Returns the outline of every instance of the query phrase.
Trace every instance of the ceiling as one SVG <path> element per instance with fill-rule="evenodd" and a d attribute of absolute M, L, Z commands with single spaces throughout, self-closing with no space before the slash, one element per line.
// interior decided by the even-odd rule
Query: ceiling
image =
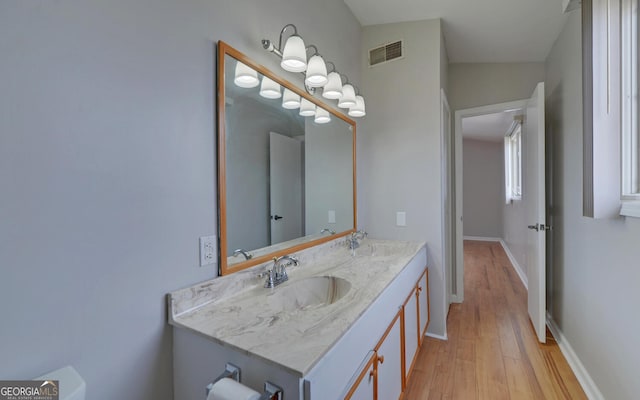
<path fill-rule="evenodd" d="M 443 30 L 450 63 L 544 62 L 555 40 L 560 33 L 566 17 L 563 13 L 561 0 L 344 0 L 359 21 L 363 26 L 388 23 L 441 18 L 443 22 Z"/>
<path fill-rule="evenodd" d="M 508 111 L 463 118 L 462 121 L 462 135 L 464 139 L 470 139 L 494 142 L 501 142 L 511 127 L 515 116 L 522 114 L 522 110 L 512 110 Z"/>

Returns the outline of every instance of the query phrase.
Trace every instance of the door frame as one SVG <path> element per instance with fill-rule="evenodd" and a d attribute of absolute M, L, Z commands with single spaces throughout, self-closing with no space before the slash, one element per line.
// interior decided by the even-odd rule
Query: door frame
<path fill-rule="evenodd" d="M 470 117 L 501 112 L 516 109 L 526 109 L 529 99 L 523 99 L 515 101 L 494 104 L 458 110 L 455 111 L 454 146 L 453 156 L 454 160 L 453 167 L 453 175 L 454 183 L 452 188 L 453 192 L 449 198 L 452 200 L 453 217 L 452 226 L 454 241 L 453 261 L 451 264 L 451 270 L 449 274 L 451 278 L 451 284 L 448 288 L 450 302 L 455 303 L 462 303 L 464 300 L 464 266 L 463 243 L 463 174 L 462 119 L 466 117 Z"/>

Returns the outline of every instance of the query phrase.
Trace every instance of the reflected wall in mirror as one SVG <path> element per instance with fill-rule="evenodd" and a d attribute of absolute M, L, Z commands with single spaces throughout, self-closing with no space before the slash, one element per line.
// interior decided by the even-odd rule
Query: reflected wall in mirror
<path fill-rule="evenodd" d="M 255 62 L 223 42 L 218 43 L 218 160 L 219 227 L 220 239 L 219 258 L 220 274 L 224 275 L 267 261 L 271 258 L 313 246 L 354 231 L 356 226 L 355 151 L 355 122 Z M 306 110 L 314 115 L 304 116 Z"/>

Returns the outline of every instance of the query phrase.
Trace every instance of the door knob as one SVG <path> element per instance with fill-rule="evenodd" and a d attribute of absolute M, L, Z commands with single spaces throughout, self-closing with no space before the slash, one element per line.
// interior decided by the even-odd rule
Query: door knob
<path fill-rule="evenodd" d="M 539 231 L 539 224 L 534 224 L 536 225 L 528 225 L 528 229 L 535 230 L 535 231 Z"/>
<path fill-rule="evenodd" d="M 283 219 L 283 217 L 278 215 L 274 215 L 276 216 L 273 216 L 273 219 L 277 221 L 278 220 Z"/>

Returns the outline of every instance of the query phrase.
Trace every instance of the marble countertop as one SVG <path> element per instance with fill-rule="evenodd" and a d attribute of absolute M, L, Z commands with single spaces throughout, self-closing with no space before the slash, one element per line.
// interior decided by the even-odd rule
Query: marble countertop
<path fill-rule="evenodd" d="M 307 374 L 322 357 L 353 324 L 425 245 L 421 243 L 364 239 L 355 256 L 344 244 L 344 237 L 295 254 L 300 260 L 300 266 L 288 268 L 289 281 L 273 289 L 263 288 L 264 280 L 256 275 L 271 264 L 264 264 L 246 270 L 198 284 L 169 294 L 169 323 L 177 327 L 186 328 L 220 344 L 261 359 L 302 377 Z M 346 279 L 352 286 L 344 296 L 332 304 L 304 309 L 285 307 L 278 291 L 302 279 L 315 276 L 331 276 Z"/>

